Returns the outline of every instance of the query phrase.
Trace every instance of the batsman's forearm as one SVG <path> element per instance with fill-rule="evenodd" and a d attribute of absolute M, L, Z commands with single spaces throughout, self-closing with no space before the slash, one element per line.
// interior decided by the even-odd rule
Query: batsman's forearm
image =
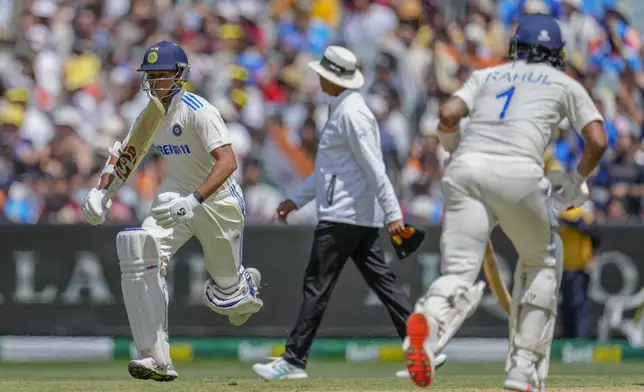
<path fill-rule="evenodd" d="M 105 173 L 101 175 L 98 189 L 100 190 L 108 188 L 114 179 L 114 177 L 115 177 L 113 173 Z M 118 158 L 112 157 L 108 160 L 108 165 L 113 165 L 116 163 L 117 159 Z"/>
<path fill-rule="evenodd" d="M 577 170 L 580 175 L 584 177 L 588 177 L 592 172 L 596 168 L 600 161 L 606 148 L 606 146 L 590 144 L 587 144 L 583 150 L 582 157 L 578 165 Z"/>
<path fill-rule="evenodd" d="M 588 177 L 597 166 L 601 159 L 608 145 L 608 138 L 604 128 L 602 121 L 597 120 L 589 123 L 583 128 L 581 133 L 584 140 L 585 144 L 580 163 L 578 164 L 577 171 L 582 177 Z"/>
<path fill-rule="evenodd" d="M 98 189 L 101 190 L 108 189 L 114 179 L 114 175 L 112 174 L 103 174 L 101 177 Z"/>
<path fill-rule="evenodd" d="M 463 100 L 457 97 L 450 97 L 441 107 L 439 113 L 439 125 L 445 133 L 453 132 L 457 131 L 460 120 L 467 115 L 469 111 L 467 106 Z"/>
<path fill-rule="evenodd" d="M 217 161 L 204 182 L 196 190 L 201 194 L 204 199 L 206 199 L 218 190 L 237 168 L 236 162 L 234 160 L 231 162 Z"/>

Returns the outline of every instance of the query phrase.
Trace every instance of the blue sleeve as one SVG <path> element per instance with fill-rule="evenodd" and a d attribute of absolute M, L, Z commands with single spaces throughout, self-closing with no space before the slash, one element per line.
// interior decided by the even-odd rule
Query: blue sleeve
<path fill-rule="evenodd" d="M 522 7 L 525 0 L 519 0 L 515 3 L 508 0 L 501 0 L 499 4 L 499 17 L 503 23 L 504 27 L 507 29 L 511 26 L 514 20 L 519 17 L 520 13 L 519 11 Z"/>
<path fill-rule="evenodd" d="M 281 22 L 278 27 L 278 33 L 280 38 L 283 38 L 288 35 L 294 32 L 294 27 L 291 23 L 285 22 Z"/>
<path fill-rule="evenodd" d="M 587 13 L 592 15 L 598 19 L 602 19 L 604 15 L 604 7 L 603 0 L 583 0 L 582 10 Z"/>
<path fill-rule="evenodd" d="M 602 162 L 599 166 L 599 170 L 597 175 L 594 179 L 594 183 L 597 185 L 608 186 L 609 184 L 609 177 L 606 164 Z"/>
<path fill-rule="evenodd" d="M 443 211 L 443 205 L 442 201 L 437 201 L 434 203 L 434 207 L 432 211 L 430 222 L 436 224 L 440 224 L 442 219 Z"/>
<path fill-rule="evenodd" d="M 318 57 L 322 56 L 325 49 L 331 42 L 331 31 L 326 24 L 322 22 L 317 21 L 312 24 L 308 39 L 309 46 L 312 52 Z"/>
<path fill-rule="evenodd" d="M 602 66 L 602 59 L 609 54 L 611 50 L 611 46 L 609 42 L 605 41 L 600 44 L 592 53 L 590 57 L 590 62 L 594 67 L 598 68 Z"/>
<path fill-rule="evenodd" d="M 560 162 L 562 162 L 565 166 L 567 162 L 568 162 L 570 153 L 570 149 L 567 142 L 564 140 L 560 140 L 555 143 L 554 154 L 555 158 Z"/>
<path fill-rule="evenodd" d="M 615 8 L 616 4 L 616 1 L 614 0 L 603 0 L 603 4 L 604 8 Z"/>
<path fill-rule="evenodd" d="M 550 11 L 551 16 L 558 19 L 562 19 L 564 16 L 562 8 L 560 2 L 555 0 L 546 0 L 545 2 L 548 7 Z"/>
<path fill-rule="evenodd" d="M 624 51 L 627 53 L 627 57 L 625 59 L 626 62 L 629 66 L 633 72 L 641 72 L 643 68 L 642 61 L 638 53 L 634 50 L 630 48 Z"/>
<path fill-rule="evenodd" d="M 616 143 L 618 136 L 616 128 L 614 122 L 610 121 L 605 121 L 604 124 L 604 128 L 607 134 L 608 138 L 609 147 L 614 147 Z"/>

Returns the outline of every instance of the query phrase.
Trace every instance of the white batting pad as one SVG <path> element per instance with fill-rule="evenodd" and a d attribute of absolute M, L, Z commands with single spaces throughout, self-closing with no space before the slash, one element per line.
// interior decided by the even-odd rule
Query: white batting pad
<path fill-rule="evenodd" d="M 160 257 L 155 239 L 142 229 L 126 229 L 118 234 L 116 240 L 118 257 L 120 261 L 122 291 L 128 317 L 134 340 L 140 353 L 144 350 L 150 350 L 158 365 L 165 367 L 171 364 L 169 350 L 167 326 L 167 314 L 168 298 L 165 280 L 161 273 Z"/>
<path fill-rule="evenodd" d="M 561 278 L 561 274 L 558 268 L 527 268 L 519 262 L 515 274 L 515 283 L 510 318 L 510 348 L 506 365 L 507 377 L 515 377 L 522 374 L 527 375 L 532 373 L 534 378 L 531 384 L 540 390 L 548 374 L 549 355 L 556 323 L 557 307 L 557 298 Z"/>
<path fill-rule="evenodd" d="M 415 312 L 422 312 L 427 318 L 435 321 L 438 326 L 438 340 L 433 350 L 435 354 L 439 354 L 465 321 L 475 312 L 482 298 L 485 287 L 485 282 L 481 281 L 473 285 L 469 284 L 466 280 L 457 275 L 443 275 L 434 281 L 430 286 L 426 295 L 419 300 L 415 308 Z"/>
<path fill-rule="evenodd" d="M 245 314 L 258 312 L 263 305 L 263 301 L 258 297 L 258 290 L 249 274 L 245 273 L 240 278 L 236 288 L 232 293 L 227 290 L 222 290 L 211 278 L 205 283 L 203 300 L 205 305 L 217 313 L 228 316 Z"/>

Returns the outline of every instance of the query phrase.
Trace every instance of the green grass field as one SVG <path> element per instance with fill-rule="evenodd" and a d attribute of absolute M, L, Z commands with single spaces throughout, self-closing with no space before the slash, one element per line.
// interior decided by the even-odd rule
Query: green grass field
<path fill-rule="evenodd" d="M 407 391 L 420 390 L 408 380 L 395 379 L 394 372 L 402 368 L 396 364 L 356 363 L 313 361 L 308 368 L 311 378 L 303 381 L 289 381 L 269 382 L 256 378 L 250 369 L 251 363 L 216 361 L 200 361 L 176 364 L 180 379 L 170 383 L 133 380 L 127 373 L 127 362 L 122 361 L 79 363 L 0 364 L 0 392 L 92 392 L 138 392 L 179 391 L 183 392 L 228 391 L 347 391 Z M 552 364 L 547 391 L 580 391 L 593 392 L 644 391 L 644 363 L 627 363 L 618 365 Z M 429 391 L 501 391 L 503 382 L 503 363 L 463 364 L 447 363 L 438 373 Z"/>

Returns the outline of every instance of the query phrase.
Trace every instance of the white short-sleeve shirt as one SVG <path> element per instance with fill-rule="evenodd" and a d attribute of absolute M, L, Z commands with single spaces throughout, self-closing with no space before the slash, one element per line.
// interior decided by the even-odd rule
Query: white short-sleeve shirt
<path fill-rule="evenodd" d="M 563 72 L 547 64 L 516 61 L 497 66 L 475 71 L 466 82 L 454 95 L 465 102 L 469 110 L 469 120 L 461 136 L 461 140 L 455 155 L 471 152 L 480 152 L 499 155 L 529 157 L 542 164 L 543 153 L 553 137 L 558 124 L 567 117 L 578 133 L 589 123 L 595 121 L 604 121 L 588 93 L 581 84 Z"/>
<path fill-rule="evenodd" d="M 193 192 L 206 179 L 216 162 L 211 153 L 214 149 L 231 143 L 227 128 L 217 109 L 203 98 L 197 95 L 182 90 L 174 97 L 164 120 L 154 139 L 152 148 L 157 150 L 164 157 L 166 164 L 166 177 L 165 184 L 171 184 L 175 189 L 189 193 Z M 230 177 L 220 188 L 225 190 L 233 183 Z"/>

